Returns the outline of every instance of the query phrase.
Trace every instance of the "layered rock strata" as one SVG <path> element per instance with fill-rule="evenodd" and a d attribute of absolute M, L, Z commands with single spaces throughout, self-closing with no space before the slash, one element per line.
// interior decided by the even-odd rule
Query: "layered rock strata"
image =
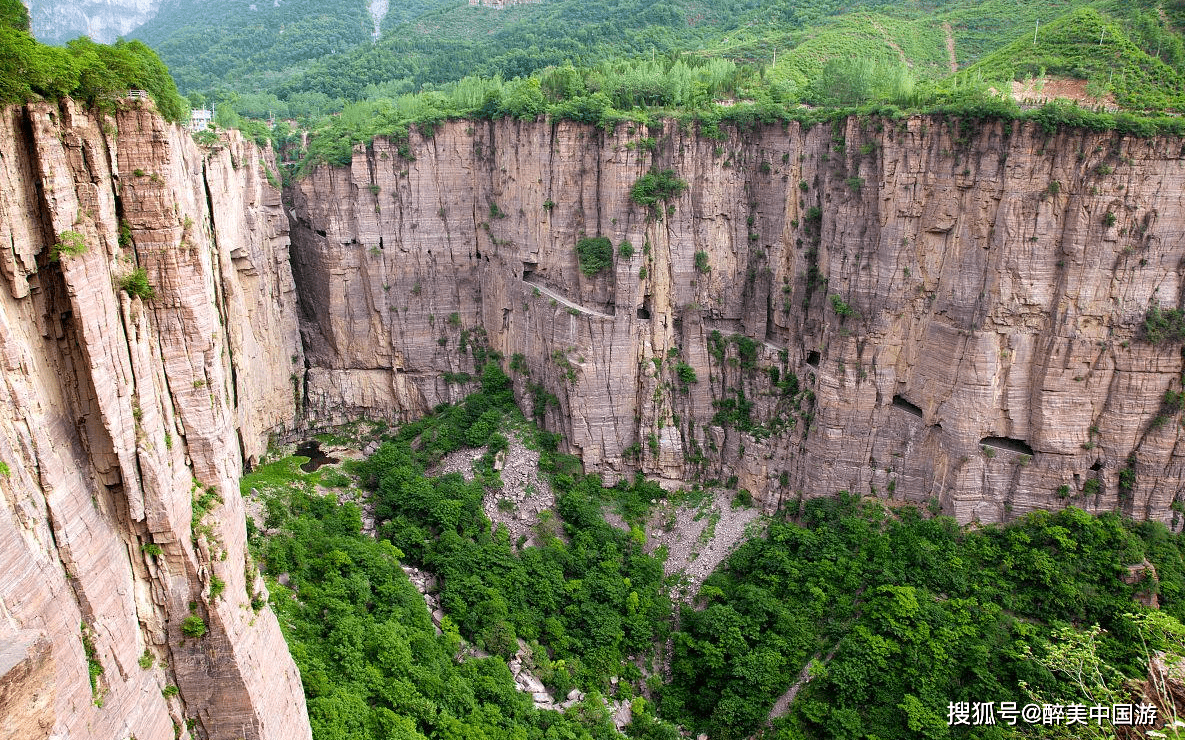
<path fill-rule="evenodd" d="M 308 362 L 306 403 L 316 417 L 344 421 L 362 414 L 399 421 L 472 389 L 474 337 L 502 355 L 522 400 L 594 470 L 611 478 L 639 471 L 675 482 L 732 476 L 766 505 L 840 490 L 940 506 L 963 521 L 1000 521 L 1033 509 L 1074 505 L 1179 524 L 1182 477 L 1180 406 L 1165 391 L 1181 392 L 1181 345 L 1148 342 L 1140 329 L 1149 306 L 1177 307 L 1185 245 L 1185 148 L 1178 139 L 1144 139 L 998 122 L 973 124 L 930 118 L 872 121 L 853 118 L 841 125 L 771 125 L 707 136 L 674 123 L 603 131 L 569 122 L 452 122 L 410 140 L 356 147 L 349 168 L 321 167 L 294 189 L 293 255 Z M 647 208 L 630 199 L 631 188 L 645 173 L 670 169 L 690 186 L 676 197 Z M 605 236 L 614 244 L 613 266 L 592 276 L 581 273 L 575 248 L 579 238 Z"/>
<path fill-rule="evenodd" d="M 295 293 L 287 258 L 287 223 L 259 150 L 234 136 L 212 151 L 200 151 L 182 129 L 166 124 L 150 109 L 126 108 L 109 117 L 86 112 L 68 102 L 5 109 L 0 119 L 0 459 L 0 722 L 6 737 L 178 738 L 309 738 L 301 681 L 265 597 L 262 581 L 246 550 L 243 505 L 237 488 L 243 464 L 266 448 L 268 434 L 290 427 L 295 409 L 293 370 L 303 363 L 295 315 Z M 144 270 L 147 286 L 135 287 L 136 269 Z"/>

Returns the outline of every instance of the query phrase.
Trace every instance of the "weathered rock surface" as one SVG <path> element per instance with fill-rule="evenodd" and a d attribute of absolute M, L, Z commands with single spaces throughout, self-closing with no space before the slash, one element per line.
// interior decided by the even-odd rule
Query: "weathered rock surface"
<path fill-rule="evenodd" d="M 294 288 L 287 262 L 287 226 L 278 191 L 267 184 L 259 150 L 234 137 L 217 152 L 202 153 L 186 133 L 145 109 L 127 109 L 101 119 L 69 103 L 5 109 L 0 117 L 0 459 L 0 642 L 0 725 L 10 737 L 190 738 L 189 721 L 207 738 L 309 738 L 301 683 L 272 611 L 251 608 L 264 586 L 246 551 L 243 507 L 237 485 L 243 461 L 261 453 L 270 432 L 282 432 L 294 415 L 293 366 L 303 364 L 294 310 Z M 121 290 L 119 281 L 138 267 L 144 269 L 156 296 L 146 300 Z M 200 639 L 186 638 L 180 626 L 191 615 L 203 618 L 209 632 Z M 54 244 L 84 241 L 85 253 L 55 255 Z M 90 685 L 86 639 L 102 671 Z M 205 494 L 208 512 L 194 516 L 194 501 Z M 180 688 L 175 699 L 161 696 L 168 684 Z"/>
<path fill-rule="evenodd" d="M 85 35 L 100 43 L 111 43 L 138 27 L 154 16 L 161 0 L 25 0 L 30 10 L 31 28 L 36 37 L 45 43 L 62 44 L 69 40 Z"/>
<path fill-rule="evenodd" d="M 609 480 L 640 471 L 675 485 L 696 476 L 736 480 L 766 506 L 843 489 L 941 507 L 963 520 L 995 521 L 1067 503 L 1180 525 L 1182 466 L 1180 404 L 1164 404 L 1166 390 L 1181 391 L 1182 347 L 1146 342 L 1139 329 L 1149 305 L 1179 306 L 1185 243 L 1185 148 L 1182 143 L 989 124 L 967 129 L 935 119 L 759 128 L 714 139 L 677 127 L 605 132 L 565 122 L 454 122 L 401 146 L 382 140 L 356 150 L 351 168 L 319 168 L 293 191 L 291 271 L 286 216 L 257 149 L 234 137 L 209 153 L 145 109 L 127 109 L 101 120 L 69 104 L 7 109 L 0 120 L 0 481 L 0 731 L 22 737 L 171 738 L 193 718 L 209 738 L 308 738 L 300 680 L 271 611 L 251 607 L 264 588 L 245 549 L 244 507 L 236 486 L 244 464 L 304 420 L 323 426 L 364 416 L 403 421 L 474 389 L 481 358 L 498 352 L 524 406 Z M 653 168 L 674 170 L 691 187 L 653 212 L 630 201 L 633 183 Z M 580 272 L 574 247 L 583 236 L 607 236 L 616 248 L 612 268 L 591 277 Z M 157 295 L 131 296 L 118 284 L 139 266 Z M 186 638 L 181 623 L 201 616 L 210 633 Z M 55 259 L 54 246 L 78 240 L 88 249 Z M 87 647 L 103 671 L 89 684 Z"/>
<path fill-rule="evenodd" d="M 293 260 L 308 358 L 307 401 L 314 418 L 342 421 L 361 415 L 403 420 L 465 393 L 475 335 L 515 365 L 516 392 L 582 455 L 586 466 L 611 478 L 640 470 L 672 481 L 733 475 L 764 504 L 846 490 L 921 503 L 934 501 L 961 520 L 999 521 L 1033 509 L 1076 505 L 1180 524 L 1172 505 L 1183 496 L 1180 413 L 1155 423 L 1166 389 L 1181 390 L 1181 347 L 1150 345 L 1138 329 L 1149 305 L 1177 306 L 1185 244 L 1185 160 L 1181 141 L 1064 131 L 1049 135 L 1033 124 L 961 126 L 933 118 L 803 127 L 775 125 L 709 139 L 671 123 L 646 131 L 620 125 L 613 134 L 570 123 L 504 121 L 443 123 L 429 139 L 413 133 L 403 158 L 397 142 L 356 148 L 350 168 L 319 168 L 294 189 Z M 691 186 L 658 215 L 631 202 L 629 189 L 650 168 L 672 169 Z M 592 278 L 579 272 L 574 246 L 583 235 L 630 241 L 636 253 Z M 695 372 L 695 382 L 680 381 L 678 362 Z"/>

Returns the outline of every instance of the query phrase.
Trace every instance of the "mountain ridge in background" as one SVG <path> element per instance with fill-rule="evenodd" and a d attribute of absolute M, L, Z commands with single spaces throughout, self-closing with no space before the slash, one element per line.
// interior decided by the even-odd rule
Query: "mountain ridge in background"
<path fill-rule="evenodd" d="M 29 7 L 34 37 L 43 43 L 60 44 L 77 37 L 85 35 L 101 43 L 111 43 L 119 37 L 129 34 L 156 14 L 162 0 L 28 0 L 25 4 Z"/>

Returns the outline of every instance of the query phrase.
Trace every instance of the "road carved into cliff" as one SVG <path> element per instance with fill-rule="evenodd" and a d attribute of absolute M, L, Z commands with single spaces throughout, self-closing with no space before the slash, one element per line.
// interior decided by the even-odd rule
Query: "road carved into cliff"
<path fill-rule="evenodd" d="M 572 302 L 561 295 L 542 285 L 533 281 L 527 279 L 523 279 L 524 283 L 529 285 L 558 302 L 587 315 L 605 319 L 612 319 L 615 318 L 611 315 L 589 309 Z"/>

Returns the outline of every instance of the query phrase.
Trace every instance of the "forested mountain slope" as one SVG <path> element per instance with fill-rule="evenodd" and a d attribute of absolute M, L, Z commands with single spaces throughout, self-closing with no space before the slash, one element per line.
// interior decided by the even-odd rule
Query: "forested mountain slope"
<path fill-rule="evenodd" d="M 676 104 L 684 109 L 718 101 L 764 99 L 779 107 L 850 105 L 879 100 L 906 108 L 926 108 L 972 87 L 1007 92 L 1012 78 L 1059 76 L 1081 79 L 1103 98 L 1113 93 L 1118 106 L 1161 110 L 1181 107 L 1173 94 L 1185 57 L 1180 31 L 1183 3 L 1119 2 L 1112 0 L 1065 0 L 1037 5 L 996 0 L 985 3 L 945 0 L 918 6 L 870 0 L 849 5 L 829 0 L 803 4 L 735 0 L 707 5 L 680 0 L 657 3 L 621 0 L 596 5 L 566 0 L 494 8 L 428 0 L 384 6 L 359 0 L 247 4 L 225 0 L 166 0 L 157 16 L 135 34 L 160 50 L 184 93 L 197 93 L 195 104 L 224 104 L 224 123 L 235 125 L 233 116 L 295 118 L 306 124 L 357 101 L 396 101 L 410 94 L 449 92 L 464 78 L 472 88 L 527 77 L 543 78 L 568 64 L 585 71 L 613 68 L 639 90 L 632 105 L 655 106 L 646 89 L 670 83 L 663 78 L 678 61 L 687 66 L 714 60 L 737 65 L 730 85 Z M 586 92 L 612 92 L 593 82 Z"/>

